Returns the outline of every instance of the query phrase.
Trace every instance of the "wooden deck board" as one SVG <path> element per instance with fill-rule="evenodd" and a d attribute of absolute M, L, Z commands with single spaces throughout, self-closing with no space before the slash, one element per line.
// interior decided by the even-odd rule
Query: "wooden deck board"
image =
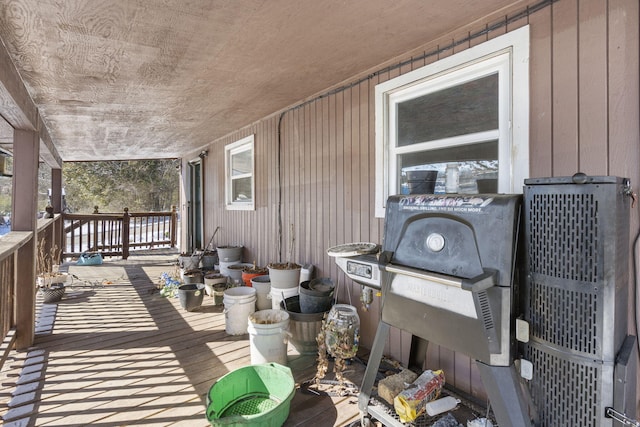
<path fill-rule="evenodd" d="M 0 374 L 0 412 L 6 425 L 70 426 L 74 425 L 111 426 L 135 425 L 156 426 L 206 426 L 205 408 L 206 394 L 216 379 L 233 370 L 250 364 L 249 335 L 232 336 L 226 335 L 223 309 L 206 297 L 200 310 L 185 312 L 177 299 L 162 298 L 158 293 L 155 284 L 162 271 L 171 271 L 174 256 L 158 256 L 143 258 L 133 256 L 127 261 L 108 261 L 100 266 L 69 266 L 68 270 L 85 281 L 106 283 L 97 287 L 75 281 L 61 302 L 54 304 L 42 304 L 38 298 L 36 343 L 29 351 L 12 351 Z M 357 397 L 314 396 L 297 390 L 286 426 L 343 426 L 358 419 Z M 315 356 L 300 356 L 289 346 L 289 363 L 297 383 L 311 379 L 315 372 Z M 359 365 L 352 381 L 359 383 L 364 369 Z"/>

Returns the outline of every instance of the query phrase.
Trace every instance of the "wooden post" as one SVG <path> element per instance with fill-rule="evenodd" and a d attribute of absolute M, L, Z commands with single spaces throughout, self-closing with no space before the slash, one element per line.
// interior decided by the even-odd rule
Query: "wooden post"
<path fill-rule="evenodd" d="M 55 217 L 53 229 L 53 234 L 54 244 L 59 248 L 58 257 L 56 261 L 58 264 L 62 263 L 66 250 L 65 239 L 66 237 L 64 229 L 64 221 L 63 216 L 60 214 Z"/>
<path fill-rule="evenodd" d="M 91 233 L 91 230 L 88 230 L 88 240 L 89 238 L 88 246 L 89 250 L 94 251 L 99 251 L 98 238 L 98 227 L 99 223 L 98 220 L 93 220 L 93 233 Z M 98 205 L 94 206 L 94 210 L 93 214 L 99 214 L 99 210 Z M 91 239 L 93 239 L 93 246 L 91 246 Z"/>
<path fill-rule="evenodd" d="M 124 211 L 122 225 L 122 241 L 123 239 L 122 255 L 123 259 L 127 259 L 129 255 L 129 247 L 130 241 L 129 243 L 130 229 L 130 219 L 129 208 L 125 206 Z"/>
<path fill-rule="evenodd" d="M 170 244 L 171 248 L 175 248 L 177 241 L 177 206 L 173 205 L 171 211 L 170 237 Z"/>
<path fill-rule="evenodd" d="M 12 209 L 12 231 L 29 231 L 33 233 L 31 240 L 19 249 L 17 254 L 15 283 L 16 287 L 16 347 L 21 350 L 33 345 L 35 333 L 35 295 L 37 244 L 37 211 L 39 140 L 38 133 L 31 131 L 15 129 L 14 134 L 14 161 L 13 194 L 21 196 L 13 198 Z"/>
<path fill-rule="evenodd" d="M 62 198 L 62 172 L 61 168 L 51 168 L 51 184 L 50 205 L 52 206 L 54 215 L 62 212 L 63 205 Z M 65 236 L 64 233 L 64 221 L 59 217 L 54 220 L 54 223 L 52 229 L 53 238 L 52 239 L 53 245 L 59 249 L 59 255 L 55 261 L 58 265 L 62 262 L 63 254 L 65 251 L 63 244 Z"/>
<path fill-rule="evenodd" d="M 57 168 L 51 168 L 51 198 L 50 202 L 54 213 L 62 213 L 62 173 L 61 169 Z"/>
<path fill-rule="evenodd" d="M 51 196 L 50 203 L 53 208 L 54 217 L 62 212 L 62 172 L 61 168 L 51 168 Z M 59 265 L 62 261 L 65 248 L 63 243 L 65 238 L 64 229 L 64 221 L 60 216 L 55 219 L 52 228 L 52 232 L 53 236 L 52 240 L 54 245 L 59 249 L 59 255 L 55 261 Z"/>

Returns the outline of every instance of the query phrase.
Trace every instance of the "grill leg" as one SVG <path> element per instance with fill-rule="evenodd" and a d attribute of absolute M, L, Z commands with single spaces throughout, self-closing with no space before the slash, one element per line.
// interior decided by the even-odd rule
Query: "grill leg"
<path fill-rule="evenodd" d="M 492 366 L 477 362 L 481 377 L 482 382 L 486 390 L 497 421 L 500 426 L 521 427 L 531 427 L 532 423 L 529 414 L 529 406 L 528 402 L 525 398 L 519 378 L 514 366 Z"/>
<path fill-rule="evenodd" d="M 383 353 L 384 347 L 388 337 L 390 326 L 380 320 L 374 339 L 367 366 L 358 398 L 358 406 L 362 416 L 366 415 L 368 410 L 368 406 L 372 390 L 379 367 Z"/>

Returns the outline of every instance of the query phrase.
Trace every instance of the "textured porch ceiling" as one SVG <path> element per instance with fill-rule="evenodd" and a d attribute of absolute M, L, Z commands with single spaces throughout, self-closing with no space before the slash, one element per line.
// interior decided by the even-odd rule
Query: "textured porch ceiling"
<path fill-rule="evenodd" d="M 214 140 L 419 46 L 444 34 L 515 2 L 511 0 L 115 0 L 0 0 L 0 35 L 48 129 L 53 143 L 64 161 L 91 160 L 170 158 L 201 148 Z M 10 137 L 0 134 L 1 142 Z"/>

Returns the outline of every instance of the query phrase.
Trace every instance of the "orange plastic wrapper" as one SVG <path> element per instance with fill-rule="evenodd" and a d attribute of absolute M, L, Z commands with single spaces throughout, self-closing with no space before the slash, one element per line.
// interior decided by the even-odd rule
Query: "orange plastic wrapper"
<path fill-rule="evenodd" d="M 441 370 L 434 371 L 428 370 L 422 373 L 409 387 L 398 394 L 394 399 L 394 408 L 402 423 L 411 422 L 424 413 L 425 409 L 427 403 L 438 398 L 445 382 L 444 372 Z"/>

